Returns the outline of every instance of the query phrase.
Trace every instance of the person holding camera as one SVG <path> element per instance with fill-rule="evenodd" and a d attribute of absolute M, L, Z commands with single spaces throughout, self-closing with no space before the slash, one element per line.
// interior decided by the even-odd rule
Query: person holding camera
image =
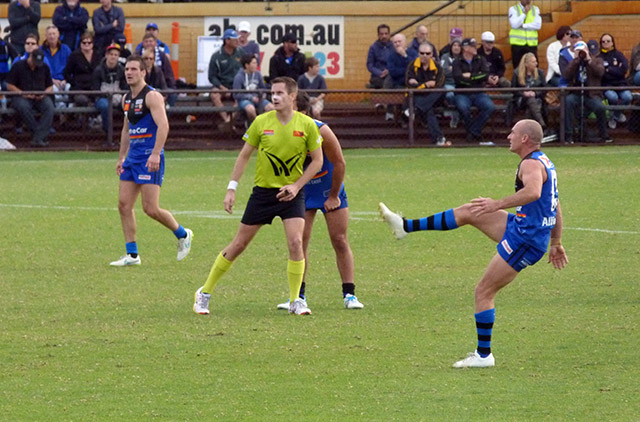
<path fill-rule="evenodd" d="M 580 142 L 584 140 L 584 108 L 596 114 L 599 139 L 595 142 L 613 142 L 608 134 L 606 112 L 601 91 L 581 90 L 579 91 L 571 91 L 567 96 L 565 102 L 565 142 L 570 143 L 574 141 L 573 135 L 574 119 L 575 110 L 579 110 L 580 116 L 579 132 Z M 591 56 L 587 45 L 584 41 L 578 41 L 573 45 L 574 57 L 570 62 L 562 55 L 560 61 L 560 68 L 564 79 L 568 82 L 568 86 L 581 87 L 590 87 L 601 86 L 601 80 L 605 70 L 603 58 Z"/>

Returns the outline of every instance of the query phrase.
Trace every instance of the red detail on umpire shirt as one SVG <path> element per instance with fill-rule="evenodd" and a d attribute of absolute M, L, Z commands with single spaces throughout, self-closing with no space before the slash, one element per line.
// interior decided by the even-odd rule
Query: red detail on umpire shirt
<path fill-rule="evenodd" d="M 263 130 L 263 135 L 272 136 L 274 135 L 274 130 Z"/>
<path fill-rule="evenodd" d="M 296 137 L 304 137 L 304 132 L 302 131 L 293 131 L 293 136 Z"/>
<path fill-rule="evenodd" d="M 501 244 L 505 250 L 508 254 L 511 254 L 513 251 L 508 243 L 506 239 L 505 239 L 503 240 L 502 240 Z"/>

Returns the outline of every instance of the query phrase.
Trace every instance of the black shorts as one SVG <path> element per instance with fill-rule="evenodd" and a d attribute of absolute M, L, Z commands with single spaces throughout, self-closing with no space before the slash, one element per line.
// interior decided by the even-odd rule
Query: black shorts
<path fill-rule="evenodd" d="M 280 190 L 276 188 L 263 188 L 255 186 L 247 204 L 241 223 L 248 225 L 256 225 L 271 224 L 276 215 L 283 220 L 291 218 L 304 218 L 305 212 L 305 204 L 304 189 L 301 189 L 296 197 L 291 201 L 284 202 L 277 199 L 276 196 Z"/>

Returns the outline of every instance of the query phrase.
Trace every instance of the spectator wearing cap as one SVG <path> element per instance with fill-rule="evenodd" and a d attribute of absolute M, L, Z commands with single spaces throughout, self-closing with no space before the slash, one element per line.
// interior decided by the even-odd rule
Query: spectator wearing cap
<path fill-rule="evenodd" d="M 124 67 L 119 63 L 120 51 L 120 46 L 117 44 L 112 44 L 106 47 L 105 57 L 94 71 L 93 80 L 93 90 L 109 93 L 128 89 L 124 72 Z M 100 111 L 103 130 L 108 133 L 109 124 L 108 113 L 110 107 L 115 108 L 121 107 L 120 103 L 122 96 L 121 94 L 111 95 L 111 103 L 108 97 L 102 97 L 97 99 L 95 103 L 96 108 Z M 111 139 L 106 142 L 111 144 Z"/>
<path fill-rule="evenodd" d="M 428 128 L 429 135 L 434 143 L 439 146 L 446 146 L 447 142 L 439 126 L 438 120 L 435 114 L 434 107 L 440 100 L 443 94 L 440 92 L 430 92 L 430 90 L 444 87 L 445 78 L 445 74 L 438 60 L 433 57 L 435 50 L 431 43 L 425 42 L 419 46 L 418 51 L 419 57 L 413 60 L 407 67 L 405 77 L 405 81 L 406 87 L 418 90 L 415 96 L 415 106 L 418 115 Z"/>
<path fill-rule="evenodd" d="M 463 37 L 463 30 L 458 27 L 454 27 L 450 30 L 449 35 L 449 43 L 444 46 L 439 52 L 439 56 L 442 57 L 442 56 L 450 51 L 451 45 L 452 42 L 457 39 L 457 40 L 462 41 Z"/>
<path fill-rule="evenodd" d="M 565 142 L 574 142 L 573 132 L 575 111 L 584 115 L 585 111 L 582 106 L 591 112 L 595 113 L 599 135 L 599 142 L 613 142 L 608 135 L 606 113 L 601 92 L 591 90 L 587 91 L 571 91 L 565 98 Z M 594 87 L 601 86 L 601 81 L 605 71 L 603 60 L 600 56 L 592 57 L 585 41 L 578 41 L 573 45 L 574 59 L 564 65 L 561 61 L 561 67 L 564 79 L 568 82 L 568 86 L 579 87 Z M 581 137 L 580 141 L 585 141 L 584 134 L 584 119 L 580 119 L 581 125 L 578 126 Z M 561 55 L 561 60 L 565 59 Z"/>
<path fill-rule="evenodd" d="M 393 49 L 389 54 L 387 58 L 387 68 L 389 73 L 384 82 L 383 89 L 406 89 L 405 79 L 407 68 L 417 57 L 417 51 L 411 53 L 407 49 L 407 44 L 405 35 L 401 33 L 397 33 L 392 38 Z M 394 108 L 395 106 L 391 104 L 387 106 L 385 120 L 395 120 Z"/>
<path fill-rule="evenodd" d="M 561 49 L 559 53 L 559 59 L 558 64 L 560 71 L 560 77 L 558 85 L 560 87 L 565 87 L 569 85 L 569 83 L 564 77 L 564 71 L 569 63 L 572 62 L 575 57 L 575 45 L 582 40 L 582 33 L 578 30 L 572 30 L 569 37 L 569 45 Z"/>
<path fill-rule="evenodd" d="M 246 54 L 250 54 L 257 58 L 258 69 L 260 66 L 261 61 L 260 52 L 260 48 L 257 42 L 253 40 L 248 40 L 251 33 L 251 24 L 247 21 L 241 21 L 238 25 L 238 46 L 244 50 Z"/>
<path fill-rule="evenodd" d="M 120 48 L 120 55 L 119 62 L 124 66 L 125 66 L 127 58 L 133 54 L 127 47 L 127 37 L 123 34 L 117 34 L 114 38 L 113 43 L 118 44 Z"/>
<path fill-rule="evenodd" d="M 47 140 L 53 120 L 54 112 L 54 105 L 50 96 L 41 94 L 25 94 L 12 97 L 11 106 L 15 109 L 24 124 L 32 133 L 31 145 L 37 147 L 48 146 Z M 36 91 L 53 92 L 53 83 L 49 67 L 44 64 L 44 53 L 39 49 L 34 49 L 25 60 L 21 60 L 13 65 L 7 77 L 8 90 L 13 92 Z M 40 112 L 40 120 L 36 119 L 35 112 Z"/>
<path fill-rule="evenodd" d="M 469 93 L 457 91 L 455 97 L 455 101 L 456 107 L 460 114 L 467 130 L 467 141 L 472 142 L 479 142 L 484 144 L 482 140 L 482 131 L 494 110 L 495 106 L 489 96 L 484 92 L 475 92 Z M 484 57 L 478 55 L 475 38 L 464 38 L 461 43 L 462 49 L 462 56 L 453 62 L 453 76 L 456 84 L 456 88 L 483 88 L 492 83 L 488 81 L 489 73 L 489 66 Z M 478 115 L 472 120 L 471 110 L 472 105 L 478 109 Z"/>
<path fill-rule="evenodd" d="M 227 91 L 233 88 L 233 82 L 236 75 L 241 68 L 240 60 L 245 53 L 241 47 L 238 47 L 238 33 L 233 29 L 229 28 L 223 32 L 223 44 L 220 49 L 213 54 L 210 59 L 208 71 L 208 78 L 214 89 L 211 94 L 211 98 L 215 107 L 223 107 L 223 99 L 230 99 L 233 97 Z M 231 115 L 221 111 L 220 116 L 225 124 L 231 122 Z"/>
<path fill-rule="evenodd" d="M 439 61 L 438 51 L 433 43 L 428 40 L 429 35 L 429 31 L 427 25 L 419 25 L 416 29 L 415 36 L 409 46 L 407 52 L 414 57 L 418 59 L 418 49 L 421 43 L 427 42 L 432 45 L 432 50 L 435 54 L 434 59 Z"/>
<path fill-rule="evenodd" d="M 495 36 L 491 31 L 486 31 L 481 34 L 481 47 L 478 51 L 478 55 L 484 57 L 489 66 L 489 76 L 488 80 L 492 86 L 506 87 L 510 87 L 511 85 L 510 81 L 506 78 L 504 76 L 506 68 L 504 58 L 501 50 L 495 47 Z"/>
<path fill-rule="evenodd" d="M 112 5 L 112 0 L 100 0 L 101 7 L 95 9 L 92 18 L 95 35 L 94 44 L 99 55 L 104 55 L 107 47 L 112 43 L 117 34 L 124 34 L 125 22 L 125 16 L 123 11 L 120 7 Z"/>
<path fill-rule="evenodd" d="M 11 30 L 11 43 L 20 55 L 25 54 L 24 45 L 28 34 L 38 34 L 38 24 L 41 18 L 41 9 L 40 2 L 35 0 L 12 0 L 8 7 L 8 19 Z"/>
<path fill-rule="evenodd" d="M 559 66 L 560 50 L 571 45 L 570 37 L 571 33 L 571 27 L 563 25 L 558 30 L 556 34 L 557 40 L 548 45 L 546 54 L 548 67 L 546 78 L 545 78 L 548 85 L 557 87 L 559 84 L 561 73 Z"/>
<path fill-rule="evenodd" d="M 305 71 L 305 63 L 306 57 L 298 48 L 298 44 L 297 36 L 292 33 L 286 33 L 282 40 L 283 45 L 278 48 L 270 59 L 269 68 L 269 79 L 273 79 L 279 77 L 287 76 L 296 81 Z"/>
<path fill-rule="evenodd" d="M 383 88 L 384 81 L 388 74 L 387 63 L 387 58 L 391 51 L 393 51 L 393 46 L 390 40 L 390 27 L 384 23 L 377 26 L 377 35 L 378 39 L 369 47 L 366 64 L 367 68 L 371 75 L 368 88 L 379 89 Z"/>
<path fill-rule="evenodd" d="M 537 58 L 538 34 L 542 23 L 539 8 L 531 4 L 533 0 L 520 0 L 518 3 L 510 8 L 508 13 L 509 21 L 511 28 L 509 34 L 509 42 L 511 46 L 512 62 L 516 66 L 519 64 L 523 55 L 528 52 L 532 52 Z"/>
<path fill-rule="evenodd" d="M 630 90 L 611 89 L 611 87 L 627 86 L 626 75 L 629 67 L 628 60 L 622 52 L 616 49 L 614 37 L 610 33 L 605 33 L 601 36 L 599 44 L 594 41 L 594 46 L 603 62 L 605 68 L 605 72 L 602 78 L 602 86 L 609 88 L 605 90 L 604 95 L 610 105 L 629 105 L 633 98 Z M 610 128 L 615 129 L 618 122 L 622 123 L 626 121 L 626 117 L 621 110 L 616 110 L 611 116 L 608 123 Z M 595 54 L 590 50 L 592 56 Z"/>
<path fill-rule="evenodd" d="M 71 51 L 76 50 L 80 45 L 80 38 L 87 29 L 87 25 L 89 18 L 89 14 L 86 8 L 82 7 L 79 0 L 62 0 L 62 4 L 56 7 L 52 19 L 52 23 L 60 30 L 60 39 L 62 43 L 68 46 Z"/>
<path fill-rule="evenodd" d="M 71 53 L 64 71 L 64 79 L 70 84 L 70 91 L 89 91 L 93 89 L 93 73 L 95 69 L 100 63 L 103 57 L 98 56 L 93 47 L 93 32 L 88 31 L 81 35 L 79 43 L 80 47 Z M 83 94 L 74 96 L 74 104 L 81 106 L 85 106 L 89 104 L 90 100 L 88 96 Z"/>
<path fill-rule="evenodd" d="M 170 58 L 170 49 L 168 45 L 163 42 L 159 39 L 159 28 L 157 24 L 153 22 L 147 24 L 145 31 L 146 33 L 150 33 L 154 35 L 156 41 L 157 49 L 162 53 L 166 54 Z M 136 47 L 135 51 L 137 55 L 142 55 L 143 49 L 147 49 L 141 41 Z"/>

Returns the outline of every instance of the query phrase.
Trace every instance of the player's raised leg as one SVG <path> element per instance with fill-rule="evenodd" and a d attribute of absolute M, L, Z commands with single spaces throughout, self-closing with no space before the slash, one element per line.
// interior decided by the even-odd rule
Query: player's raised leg
<path fill-rule="evenodd" d="M 416 219 L 408 219 L 403 217 L 399 214 L 392 212 L 382 201 L 379 205 L 379 211 L 384 220 L 391 228 L 392 232 L 397 239 L 403 239 L 407 234 L 419 231 L 445 231 L 452 230 L 467 225 L 471 225 L 477 228 L 494 241 L 499 241 L 504 233 L 506 226 L 508 213 L 503 210 L 483 214 L 478 216 L 473 213 L 469 203 L 428 216 Z"/>

